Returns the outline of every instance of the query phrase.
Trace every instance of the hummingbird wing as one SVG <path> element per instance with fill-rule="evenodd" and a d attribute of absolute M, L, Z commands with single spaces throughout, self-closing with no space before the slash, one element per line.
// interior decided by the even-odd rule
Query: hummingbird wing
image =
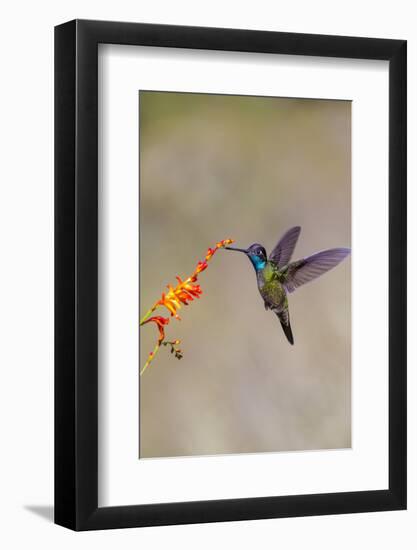
<path fill-rule="evenodd" d="M 276 264 L 277 264 L 280 269 L 289 264 L 298 239 L 301 231 L 301 227 L 295 226 L 290 229 L 284 234 L 270 254 L 269 259 Z"/>
<path fill-rule="evenodd" d="M 344 258 L 350 254 L 351 250 L 348 248 L 335 248 L 316 253 L 303 259 L 291 263 L 284 274 L 285 278 L 283 284 L 288 293 L 294 292 L 298 287 L 315 279 L 325 273 L 339 264 Z"/>

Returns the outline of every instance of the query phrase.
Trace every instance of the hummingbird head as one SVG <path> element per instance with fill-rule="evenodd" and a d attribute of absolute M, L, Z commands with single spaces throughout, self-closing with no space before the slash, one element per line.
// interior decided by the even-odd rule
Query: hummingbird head
<path fill-rule="evenodd" d="M 237 251 L 242 252 L 249 258 L 256 271 L 262 270 L 265 266 L 267 261 L 267 256 L 265 248 L 261 245 L 257 243 L 253 243 L 248 249 L 243 249 L 232 247 L 225 247 L 225 249 Z"/>

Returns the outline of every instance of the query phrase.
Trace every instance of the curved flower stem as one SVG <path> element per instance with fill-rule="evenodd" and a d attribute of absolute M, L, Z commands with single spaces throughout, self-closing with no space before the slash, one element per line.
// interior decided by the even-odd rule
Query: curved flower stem
<path fill-rule="evenodd" d="M 159 350 L 161 345 L 162 344 L 158 341 L 153 350 L 149 355 L 147 360 L 140 372 L 140 376 L 142 376 L 145 371 L 152 361 Z"/>
<path fill-rule="evenodd" d="M 157 308 L 154 306 L 148 310 L 144 315 L 140 321 L 140 325 L 142 325 L 150 316 L 155 310 Z"/>

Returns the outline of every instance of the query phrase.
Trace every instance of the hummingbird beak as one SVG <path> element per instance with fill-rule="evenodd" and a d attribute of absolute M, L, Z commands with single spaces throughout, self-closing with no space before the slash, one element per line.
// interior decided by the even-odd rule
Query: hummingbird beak
<path fill-rule="evenodd" d="M 226 246 L 225 248 L 224 246 L 225 249 L 230 250 L 242 252 L 246 254 L 247 254 L 247 251 L 248 250 L 239 248 L 231 247 Z"/>

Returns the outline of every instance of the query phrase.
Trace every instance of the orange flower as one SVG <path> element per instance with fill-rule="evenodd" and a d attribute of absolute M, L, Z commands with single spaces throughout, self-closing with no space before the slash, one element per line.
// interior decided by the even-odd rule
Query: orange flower
<path fill-rule="evenodd" d="M 202 261 L 204 262 L 199 261 L 196 268 L 195 273 L 199 274 L 200 273 L 206 269 L 207 269 L 208 266 L 207 261 Z"/>
<path fill-rule="evenodd" d="M 164 326 L 168 324 L 170 320 L 169 318 L 165 318 L 161 316 L 153 316 L 146 320 L 142 323 L 140 324 L 145 324 L 150 322 L 154 322 L 157 326 L 159 331 L 159 338 L 158 342 L 161 343 L 165 338 Z M 153 353 L 151 352 L 150 356 L 153 356 Z"/>
<path fill-rule="evenodd" d="M 167 293 L 162 293 L 161 299 L 154 304 L 153 309 L 159 306 L 165 306 L 173 316 L 180 320 L 180 318 L 176 310 L 181 309 L 182 305 L 187 305 L 195 298 L 199 298 L 202 293 L 200 285 L 195 284 L 198 278 L 198 275 L 208 267 L 208 263 L 211 259 L 217 250 L 234 242 L 231 238 L 217 242 L 215 248 L 208 248 L 208 250 L 204 261 L 199 261 L 192 275 L 183 282 L 179 276 L 176 277 L 178 283 L 175 288 L 171 285 L 167 285 L 169 292 Z"/>
<path fill-rule="evenodd" d="M 212 248 L 208 248 L 208 250 L 206 256 L 206 261 L 209 261 L 214 254 L 216 252 L 217 248 L 213 249 Z"/>
<path fill-rule="evenodd" d="M 217 242 L 214 248 L 208 248 L 204 261 L 199 261 L 192 275 L 183 281 L 178 275 L 176 278 L 178 283 L 174 288 L 171 284 L 167 284 L 168 292 L 162 293 L 161 297 L 144 316 L 140 322 L 140 326 L 153 321 L 157 326 L 159 331 L 159 338 L 152 353 L 150 353 L 146 362 L 140 373 L 142 375 L 151 362 L 162 345 L 171 347 L 171 351 L 178 359 L 182 359 L 182 351 L 175 347 L 181 342 L 177 340 L 171 342 L 165 341 L 165 334 L 164 327 L 168 324 L 170 319 L 159 316 L 149 317 L 157 307 L 162 306 L 166 308 L 176 319 L 181 320 L 177 312 L 184 304 L 186 306 L 196 298 L 200 298 L 202 291 L 200 285 L 196 284 L 200 273 L 207 269 L 209 262 L 218 249 L 222 248 L 234 242 L 231 238 Z"/>

